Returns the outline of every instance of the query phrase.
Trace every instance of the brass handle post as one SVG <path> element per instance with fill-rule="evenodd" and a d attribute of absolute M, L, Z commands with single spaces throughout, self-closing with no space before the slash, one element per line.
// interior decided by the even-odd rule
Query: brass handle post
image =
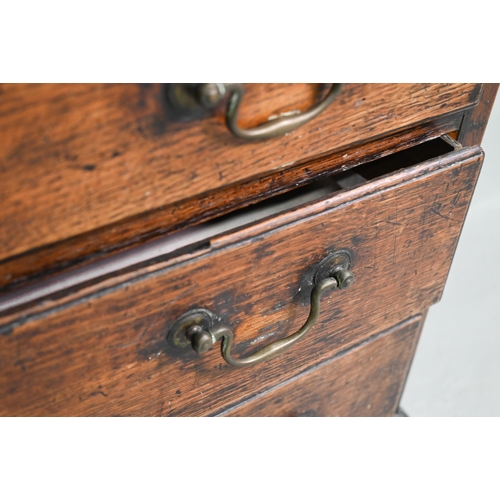
<path fill-rule="evenodd" d="M 245 140 L 265 140 L 286 134 L 309 122 L 325 110 L 336 98 L 342 89 L 343 84 L 334 82 L 324 98 L 305 112 L 285 113 L 271 119 L 267 122 L 250 129 L 243 129 L 237 124 L 239 108 L 244 95 L 244 86 L 239 83 L 205 83 L 201 84 L 170 84 L 168 94 L 173 105 L 181 114 L 186 113 L 186 117 L 191 113 L 196 114 L 196 109 L 209 111 L 215 108 L 228 97 L 228 102 L 226 112 L 226 125 L 235 136 Z"/>

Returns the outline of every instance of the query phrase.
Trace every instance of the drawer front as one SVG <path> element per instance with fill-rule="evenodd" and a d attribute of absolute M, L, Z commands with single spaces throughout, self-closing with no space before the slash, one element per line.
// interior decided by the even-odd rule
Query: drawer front
<path fill-rule="evenodd" d="M 206 415 L 218 413 L 327 360 L 377 333 L 427 309 L 440 298 L 483 156 L 480 148 L 462 149 L 376 179 L 305 206 L 210 240 L 210 245 L 177 260 L 158 263 L 88 289 L 44 305 L 45 309 L 26 310 L 0 330 L 0 395 L 2 415 Z M 248 368 L 235 369 L 224 363 L 217 348 L 201 356 L 189 350 L 176 350 L 167 344 L 167 334 L 178 317 L 193 308 L 204 307 L 221 317 L 235 331 L 235 356 L 243 356 L 298 329 L 308 316 L 313 279 L 318 264 L 331 250 L 348 249 L 352 254 L 356 282 L 351 288 L 329 293 L 322 299 L 319 319 L 309 334 L 284 354 L 268 362 Z"/>
<path fill-rule="evenodd" d="M 323 416 L 367 417 L 394 416 L 398 405 L 414 351 L 423 323 L 423 316 L 417 316 L 388 331 L 384 332 L 370 341 L 341 354 L 333 360 L 329 360 L 235 409 L 223 414 L 225 416 Z"/>
<path fill-rule="evenodd" d="M 0 166 L 0 261 L 89 232 L 85 241 L 79 241 L 65 258 L 74 258 L 132 240 L 142 233 L 161 231 L 192 216 L 192 205 L 178 206 L 182 201 L 267 173 L 276 171 L 360 141 L 375 137 L 475 105 L 483 86 L 474 84 L 346 84 L 336 100 L 317 118 L 287 136 L 260 142 L 247 142 L 232 136 L 224 122 L 224 108 L 212 116 L 189 123 L 175 123 L 163 105 L 163 93 L 161 85 L 1 85 L 0 90 Z M 313 102 L 316 85 L 248 85 L 241 109 L 241 126 L 252 126 L 279 112 L 308 108 Z M 204 212 L 224 208 L 216 203 L 228 203 L 220 197 L 195 203 Z M 100 228 L 107 228 L 102 234 L 93 235 Z M 121 223 L 111 231 L 109 225 Z"/>

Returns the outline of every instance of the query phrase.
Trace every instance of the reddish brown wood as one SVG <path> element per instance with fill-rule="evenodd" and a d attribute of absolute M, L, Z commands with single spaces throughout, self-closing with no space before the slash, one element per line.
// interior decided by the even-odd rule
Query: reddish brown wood
<path fill-rule="evenodd" d="M 238 407 L 223 414 L 225 416 L 241 416 L 245 417 L 264 416 L 317 416 L 372 417 L 391 416 L 395 414 L 415 347 L 423 324 L 423 316 L 416 316 L 392 329 L 381 334 L 370 341 L 362 344 L 323 363 Z"/>
<path fill-rule="evenodd" d="M 30 293 L 31 285 L 20 287 L 10 292 L 0 292 L 0 326 L 16 320 L 27 306 L 32 314 L 37 314 L 54 306 L 54 300 L 57 305 L 86 293 L 85 290 L 96 291 L 106 286 L 114 286 L 127 280 L 164 267 L 185 261 L 210 252 L 210 250 L 230 242 L 239 242 L 244 234 L 248 239 L 283 224 L 285 219 L 290 222 L 300 220 L 301 212 L 288 207 L 288 213 L 272 221 L 268 219 L 263 223 L 258 223 L 259 218 L 254 215 L 246 216 L 247 221 L 253 221 L 253 225 L 248 229 L 238 230 L 241 221 L 238 222 L 228 234 L 228 221 L 223 222 L 225 235 L 220 237 L 220 230 L 213 232 L 209 239 L 197 238 L 191 241 L 199 242 L 182 251 L 171 254 L 164 252 L 163 257 L 155 260 L 161 264 L 156 265 L 149 261 L 151 255 L 144 244 L 135 250 L 137 265 L 130 269 L 120 262 L 120 255 L 105 258 L 97 263 L 97 274 L 93 272 L 94 264 L 80 267 L 50 278 L 36 282 L 34 286 L 39 289 L 38 297 L 44 297 L 43 300 L 30 304 L 33 299 Z M 353 171 L 369 180 L 386 173 L 392 172 L 447 153 L 460 146 L 455 142 L 444 136 L 436 140 L 426 142 L 417 146 L 359 166 Z M 346 176 L 342 171 L 319 182 L 323 186 L 329 182 L 331 197 L 334 180 Z M 59 292 L 52 290 L 52 283 L 64 284 Z M 74 274 L 78 274 L 78 286 L 70 276 Z M 169 240 L 179 239 L 178 233 L 169 236 Z M 204 227 L 211 227 L 215 221 L 211 221 Z M 305 203 L 301 197 L 301 205 Z M 187 231 L 193 233 L 192 228 Z M 70 291 L 63 292 L 70 287 Z"/>
<path fill-rule="evenodd" d="M 54 276 L 69 268 L 76 269 L 91 262 L 95 262 L 126 249 L 137 248 L 148 242 L 187 226 L 201 223 L 234 210 L 288 191 L 292 189 L 338 171 L 380 158 L 459 129 L 464 115 L 460 113 L 447 116 L 377 140 L 366 143 L 358 148 L 344 149 L 337 153 L 293 167 L 237 184 L 225 186 L 219 190 L 184 200 L 171 207 L 152 211 L 115 224 L 28 252 L 0 263 L 0 287 L 4 287 L 5 292 L 22 282 L 37 281 L 48 276 Z"/>
<path fill-rule="evenodd" d="M 452 153 L 397 172 L 307 206 L 213 240 L 204 254 L 173 264 L 168 261 L 136 272 L 121 283 L 101 283 L 90 295 L 54 301 L 48 309 L 19 314 L 0 330 L 0 414 L 5 415 L 204 415 L 218 413 L 283 382 L 423 310 L 439 300 L 483 156 L 478 147 Z M 322 311 L 317 325 L 300 343 L 283 355 L 265 364 L 246 369 L 233 369 L 224 363 L 216 350 L 200 358 L 190 351 L 180 354 L 167 346 L 166 335 L 175 318 L 195 306 L 205 306 L 223 317 L 235 330 L 238 355 L 242 355 L 298 329 L 309 312 L 309 297 L 315 265 L 333 248 L 352 249 L 357 283 L 348 290 L 333 293 L 322 301 Z"/>
<path fill-rule="evenodd" d="M 478 105 L 468 111 L 465 115 L 463 124 L 461 128 L 458 140 L 462 145 L 467 146 L 480 145 L 486 128 L 491 110 L 493 106 L 499 85 L 500 84 L 494 83 L 483 84 L 483 91 Z"/>
<path fill-rule="evenodd" d="M 268 173 L 278 171 L 308 159 L 344 148 L 349 144 L 368 140 L 472 106 L 477 100 L 481 86 L 472 84 L 347 84 L 337 101 L 315 120 L 287 136 L 261 143 L 246 143 L 230 135 L 225 126 L 222 112 L 213 118 L 191 123 L 172 123 L 164 110 L 160 85 L 85 85 L 2 85 L 0 103 L 0 135 L 3 139 L 0 154 L 0 261 L 152 211 L 159 211 L 150 232 L 162 228 L 162 216 L 176 210 L 175 203 Z M 260 122 L 281 109 L 309 107 L 312 98 L 303 86 L 286 86 L 249 84 L 242 112 L 242 122 L 250 115 Z M 111 229 L 106 246 L 123 243 L 120 225 Z M 83 255 L 73 247 L 75 258 Z"/>

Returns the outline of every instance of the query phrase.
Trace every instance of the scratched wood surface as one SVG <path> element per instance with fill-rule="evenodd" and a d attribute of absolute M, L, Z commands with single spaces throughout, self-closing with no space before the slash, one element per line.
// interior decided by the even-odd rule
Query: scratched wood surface
<path fill-rule="evenodd" d="M 90 295 L 53 304 L 53 308 L 31 315 L 28 310 L 0 330 L 0 414 L 7 415 L 207 415 L 218 413 L 279 384 L 427 308 L 439 300 L 482 161 L 482 149 L 468 147 L 341 192 L 332 197 L 283 214 L 212 241 L 207 253 L 169 266 L 168 262 L 107 288 L 105 282 Z M 323 299 L 319 321 L 308 336 L 282 356 L 260 366 L 236 370 L 223 363 L 217 348 L 201 358 L 190 351 L 177 352 L 166 344 L 167 331 L 177 317 L 193 307 L 206 307 L 219 315 L 235 330 L 237 356 L 246 354 L 295 330 L 304 322 L 309 310 L 309 297 L 316 264 L 333 249 L 351 249 L 356 283 L 348 290 L 334 292 Z"/>
<path fill-rule="evenodd" d="M 397 152 L 446 134 L 458 133 L 463 121 L 463 112 L 459 112 L 365 143 L 355 148 L 345 149 L 313 161 L 307 161 L 296 166 L 250 179 L 242 183 L 229 185 L 176 203 L 173 209 L 152 211 L 120 222 L 113 227 L 106 226 L 20 255 L 0 263 L 0 297 L 14 288 L 58 276 L 69 268 L 74 270 L 117 254 L 126 249 L 139 248 L 148 243 L 185 227 L 202 223 L 229 212 L 252 204 L 288 191 L 292 188 L 306 184 L 338 171 L 393 154 Z"/>
<path fill-rule="evenodd" d="M 322 416 L 335 417 L 371 417 L 394 416 L 397 409 L 414 350 L 423 324 L 422 316 L 416 316 L 390 330 L 384 332 L 373 339 L 315 367 L 235 409 L 223 414 L 223 416 L 237 416 L 250 417 L 271 416 L 292 417 L 297 416 L 318 417 Z"/>
<path fill-rule="evenodd" d="M 245 238 L 255 237 L 286 223 L 301 220 L 302 212 L 296 209 L 307 201 L 310 203 L 319 196 L 316 192 L 312 199 L 308 194 L 305 200 L 303 191 L 298 189 L 291 204 L 289 195 L 286 202 L 287 210 L 278 218 L 269 220 L 268 208 L 260 208 L 259 213 L 244 211 L 244 222 L 239 215 L 236 220 L 223 218 L 221 222 L 222 227 L 215 221 L 211 221 L 198 228 L 205 234 L 201 235 L 192 229 L 187 230 L 191 236 L 199 235 L 190 240 L 192 244 L 170 254 L 162 244 L 163 254 L 151 261 L 150 254 L 145 246 L 140 246 L 136 249 L 133 267 L 127 266 L 119 255 L 107 256 L 94 265 L 83 266 L 76 270 L 71 270 L 58 275 L 15 290 L 10 293 L 0 291 L 0 327 L 16 322 L 26 314 L 32 315 L 41 314 L 54 307 L 58 307 L 100 290 L 104 287 L 116 286 L 126 281 L 200 256 L 213 250 Z M 448 153 L 461 147 L 456 143 L 445 136 L 359 166 L 346 172 L 339 172 L 320 181 L 317 186 L 322 185 L 321 197 L 330 197 L 340 189 L 337 183 L 354 173 L 369 182 L 376 178 Z M 169 237 L 171 243 L 176 244 L 181 237 L 177 234 Z M 34 289 L 38 290 L 38 300 L 29 292 Z M 279 211 L 285 210 L 285 206 L 279 203 Z M 63 285 L 56 292 L 52 286 Z M 207 238 L 207 229 L 212 236 Z M 241 226 L 250 222 L 252 226 Z M 261 220 L 265 213 L 267 220 Z M 130 253 L 128 257 L 125 261 L 130 262 Z M 395 175 L 394 182 L 399 178 Z"/>
<path fill-rule="evenodd" d="M 224 124 L 223 110 L 213 117 L 190 123 L 173 123 L 164 107 L 162 85 L 111 85 L 91 84 L 21 85 L 3 84 L 0 90 L 0 261 L 103 227 L 108 227 L 107 247 L 118 244 L 132 235 L 122 235 L 119 222 L 143 214 L 159 211 L 149 232 L 163 227 L 162 215 L 177 212 L 177 202 L 264 174 L 276 171 L 360 141 L 367 140 L 474 105 L 480 96 L 482 85 L 471 84 L 347 84 L 334 104 L 315 120 L 285 137 L 257 143 L 247 143 L 231 136 Z M 269 115 L 293 109 L 305 109 L 311 105 L 316 91 L 312 85 L 249 84 L 241 114 L 242 127 L 266 120 Z M 178 221 L 184 217 L 177 213 Z"/>

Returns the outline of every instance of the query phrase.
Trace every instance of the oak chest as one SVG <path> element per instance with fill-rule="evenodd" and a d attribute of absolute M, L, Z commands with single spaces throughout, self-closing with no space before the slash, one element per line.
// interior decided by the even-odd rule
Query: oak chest
<path fill-rule="evenodd" d="M 483 159 L 480 145 L 498 84 L 306 84 L 0 85 L 0 415 L 157 416 L 394 416 L 427 310 L 440 299 Z"/>

